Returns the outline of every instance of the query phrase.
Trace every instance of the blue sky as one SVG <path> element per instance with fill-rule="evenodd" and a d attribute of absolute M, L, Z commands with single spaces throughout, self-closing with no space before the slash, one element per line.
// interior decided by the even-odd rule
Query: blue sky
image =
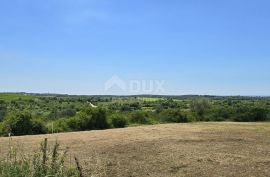
<path fill-rule="evenodd" d="M 119 94 L 117 88 L 105 90 L 104 85 L 112 76 L 117 75 L 128 85 L 133 80 L 149 83 L 153 81 L 165 81 L 163 94 L 178 94 L 245 95 L 270 95 L 270 2 L 266 0 L 187 0 L 135 0 L 131 1 L 123 0 L 49 0 L 45 1 L 27 0 L 0 0 L 0 92 L 13 91 L 52 93 L 87 94 Z M 138 93 L 146 93 L 141 89 Z M 125 94 L 133 94 L 126 90 Z"/>

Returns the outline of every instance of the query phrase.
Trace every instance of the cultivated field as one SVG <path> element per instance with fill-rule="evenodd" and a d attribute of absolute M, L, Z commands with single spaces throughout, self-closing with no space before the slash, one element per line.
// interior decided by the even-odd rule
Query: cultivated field
<path fill-rule="evenodd" d="M 255 176 L 270 176 L 270 123 L 192 123 L 188 124 L 169 124 L 106 130 L 46 135 L 15 137 L 12 138 L 12 144 L 25 153 L 30 153 L 37 149 L 40 142 L 47 136 L 51 142 L 57 139 L 63 147 L 68 147 L 72 155 L 75 154 L 80 160 L 84 173 L 88 176 L 100 176 L 139 177 L 150 176 L 154 177 L 205 176 L 234 176 L 238 177 Z M 1 156 L 5 156 L 10 138 L 0 138 Z"/>

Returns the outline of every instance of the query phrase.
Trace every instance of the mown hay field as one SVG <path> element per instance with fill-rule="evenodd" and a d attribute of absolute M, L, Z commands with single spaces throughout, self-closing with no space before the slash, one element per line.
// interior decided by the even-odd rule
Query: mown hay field
<path fill-rule="evenodd" d="M 270 123 L 239 123 L 223 122 L 221 123 L 200 123 L 178 124 L 168 124 L 148 126 L 135 127 L 97 131 L 92 131 L 65 133 L 50 135 L 12 137 L 12 145 L 18 149 L 18 154 L 30 154 L 39 148 L 39 144 L 46 136 L 52 142 L 56 140 L 61 144 L 62 148 L 69 148 L 70 154 L 69 153 L 70 160 L 76 154 L 82 166 L 85 176 L 131 177 L 142 177 L 146 176 L 159 177 L 200 176 L 233 176 L 237 177 L 256 176 L 270 176 Z M 0 154 L 3 159 L 8 151 L 9 138 L 5 137 L 0 138 Z"/>

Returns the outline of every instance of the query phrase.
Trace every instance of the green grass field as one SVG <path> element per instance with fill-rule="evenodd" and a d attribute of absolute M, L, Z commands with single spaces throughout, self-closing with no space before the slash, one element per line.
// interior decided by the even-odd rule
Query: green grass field
<path fill-rule="evenodd" d="M 137 99 L 139 100 L 151 102 L 155 102 L 160 100 L 164 100 L 164 98 L 158 98 L 144 97 L 138 97 Z"/>
<path fill-rule="evenodd" d="M 10 101 L 15 100 L 20 100 L 18 99 L 26 100 L 34 98 L 34 96 L 32 95 L 20 93 L 0 93 L 0 100 Z"/>

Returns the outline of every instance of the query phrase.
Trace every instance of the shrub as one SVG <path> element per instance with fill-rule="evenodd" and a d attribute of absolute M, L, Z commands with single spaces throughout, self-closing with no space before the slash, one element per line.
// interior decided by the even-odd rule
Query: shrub
<path fill-rule="evenodd" d="M 114 116 L 112 119 L 112 124 L 114 128 L 122 128 L 126 127 L 127 123 L 127 121 L 125 117 L 121 116 Z"/>
<path fill-rule="evenodd" d="M 76 115 L 76 109 L 70 108 L 62 109 L 64 110 L 54 108 L 49 114 L 48 117 L 50 119 L 55 119 L 63 117 L 72 117 Z"/>
<path fill-rule="evenodd" d="M 231 115 L 230 110 L 228 108 L 224 107 L 214 107 L 216 108 L 212 108 L 207 115 L 206 114 L 202 120 L 205 121 L 224 121 L 229 120 L 229 119 Z"/>
<path fill-rule="evenodd" d="M 62 110 L 58 113 L 59 115 L 59 117 L 72 117 L 76 115 L 76 110 L 74 109 L 68 108 L 63 110 Z"/>
<path fill-rule="evenodd" d="M 193 101 L 190 106 L 191 110 L 197 115 L 198 120 L 203 120 L 205 114 L 209 111 L 210 107 L 210 104 L 208 100 L 206 99 L 196 99 L 198 100 L 193 100 Z"/>
<path fill-rule="evenodd" d="M 31 122 L 32 117 L 31 114 L 27 113 L 15 113 L 17 114 L 8 115 L 8 117 L 4 120 L 2 128 L 2 133 L 6 135 L 9 133 L 11 133 L 14 135 L 21 135 L 32 134 L 32 120 Z"/>
<path fill-rule="evenodd" d="M 106 113 L 106 111 L 102 109 L 96 108 L 87 108 L 74 117 L 70 118 L 65 118 L 55 121 L 55 130 L 58 131 L 78 131 L 93 130 L 106 129 L 110 127 Z"/>
<path fill-rule="evenodd" d="M 48 131 L 45 125 L 45 121 L 44 123 L 41 119 L 33 119 L 31 120 L 32 122 L 32 133 L 35 134 L 44 134 L 48 132 Z"/>
<path fill-rule="evenodd" d="M 171 98 L 167 98 L 167 99 L 161 102 L 161 106 L 166 109 L 177 108 L 178 106 L 177 102 L 176 102 Z"/>
<path fill-rule="evenodd" d="M 70 119 L 63 118 L 62 119 L 58 119 L 58 120 L 52 122 L 53 124 L 54 132 L 67 132 L 71 130 L 68 124 L 69 120 Z M 48 124 L 48 128 L 51 128 L 52 124 Z"/>
<path fill-rule="evenodd" d="M 108 120 L 106 115 L 106 111 L 104 109 L 96 108 L 89 108 L 85 110 L 84 110 L 80 116 L 79 117 L 80 121 L 81 119 L 80 125 L 81 123 L 81 128 L 84 130 L 103 129 L 109 128 L 109 125 Z"/>
<path fill-rule="evenodd" d="M 150 122 L 149 119 L 149 117 L 147 113 L 142 111 L 136 111 L 132 113 L 130 119 L 131 122 L 134 123 L 142 124 L 146 124 Z"/>
<path fill-rule="evenodd" d="M 47 131 L 45 125 L 41 120 L 37 119 L 33 119 L 31 114 L 27 112 L 24 112 L 20 113 L 10 113 L 3 122 L 1 128 L 1 134 L 6 135 L 7 135 L 10 133 L 13 135 L 20 136 L 20 135 L 39 134 L 46 133 Z"/>
<path fill-rule="evenodd" d="M 171 109 L 167 109 L 169 110 L 165 110 L 160 113 L 160 120 L 163 122 L 169 122 L 180 123 L 184 123 L 189 122 L 189 121 L 186 115 L 185 115 L 179 110 Z"/>
<path fill-rule="evenodd" d="M 0 99 L 0 101 L 0 120 L 1 122 L 4 118 L 6 114 L 7 109 L 5 105 L 3 103 L 2 104 Z"/>
<path fill-rule="evenodd" d="M 267 115 L 268 111 L 267 110 L 263 108 L 256 107 L 250 110 L 250 116 L 252 117 L 252 121 L 263 121 L 267 120 Z"/>
<path fill-rule="evenodd" d="M 244 122 L 255 121 L 263 121 L 267 120 L 267 115 L 268 111 L 266 109 L 258 107 L 251 108 L 251 109 L 246 107 L 242 108 L 243 107 L 239 108 L 234 116 L 233 120 L 236 121 Z"/>

